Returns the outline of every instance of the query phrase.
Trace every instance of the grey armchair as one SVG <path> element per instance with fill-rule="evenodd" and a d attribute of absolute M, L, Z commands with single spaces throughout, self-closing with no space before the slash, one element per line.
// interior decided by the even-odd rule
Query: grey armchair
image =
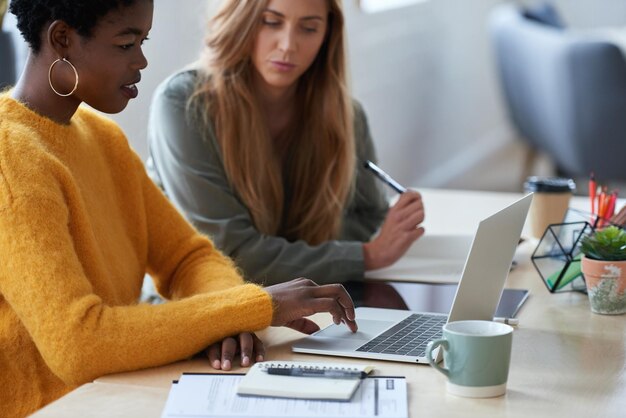
<path fill-rule="evenodd" d="M 0 91 L 9 86 L 13 85 L 16 80 L 16 53 L 11 33 L 3 31 L 0 27 Z"/>
<path fill-rule="evenodd" d="M 8 0 L 0 0 L 0 91 L 14 84 L 16 80 L 16 53 L 12 35 L 11 33 L 4 30 L 4 20 L 8 6 Z"/>
<path fill-rule="evenodd" d="M 588 175 L 592 170 L 601 181 L 626 180 L 626 62 L 623 51 L 616 45 L 602 38 L 552 26 L 529 19 L 517 5 L 503 4 L 492 10 L 489 27 L 503 92 L 512 123 L 521 136 L 533 147 L 549 155 L 561 173 L 575 177 Z"/>

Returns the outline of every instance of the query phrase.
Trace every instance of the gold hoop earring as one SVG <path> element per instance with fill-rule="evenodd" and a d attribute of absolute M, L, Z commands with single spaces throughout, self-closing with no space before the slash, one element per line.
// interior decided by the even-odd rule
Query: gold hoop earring
<path fill-rule="evenodd" d="M 49 84 L 54 93 L 62 97 L 67 97 L 73 94 L 76 90 L 78 85 L 79 79 L 78 73 L 74 65 L 70 61 L 65 58 L 56 59 L 50 66 L 48 73 L 48 78 Z M 55 65 L 61 61 L 69 65 L 73 71 L 75 76 L 75 83 L 73 89 L 69 93 L 65 94 L 59 93 L 53 86 L 51 77 L 52 71 Z"/>

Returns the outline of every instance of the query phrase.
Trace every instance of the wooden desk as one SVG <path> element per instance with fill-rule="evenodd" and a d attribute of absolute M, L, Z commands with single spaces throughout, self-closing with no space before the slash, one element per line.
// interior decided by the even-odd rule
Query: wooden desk
<path fill-rule="evenodd" d="M 507 395 L 491 399 L 467 399 L 446 394 L 444 377 L 427 366 L 374 361 L 377 374 L 405 375 L 409 384 L 409 405 L 411 418 L 426 415 L 432 417 L 468 416 L 485 417 L 623 417 L 626 413 L 626 316 L 604 316 L 591 313 L 586 295 L 577 293 L 549 294 L 529 260 L 536 242 L 531 240 L 520 246 L 517 258 L 521 263 L 509 276 L 506 287 L 531 289 L 531 296 L 519 314 L 520 324 L 514 334 L 512 359 Z M 193 359 L 156 368 L 102 377 L 95 382 L 83 386 L 36 413 L 34 417 L 114 417 L 155 418 L 160 416 L 172 380 L 185 371 L 208 372 L 213 371 L 205 359 Z M 510 194 L 424 190 L 427 213 L 426 230 L 441 233 L 471 232 L 479 220 L 514 200 L 518 195 Z M 290 343 L 300 335 L 286 328 L 271 328 L 259 333 L 266 344 L 268 359 L 296 359 L 314 361 L 336 361 L 335 358 L 290 353 Z M 586 199 L 576 199 L 571 205 L 586 209 Z M 318 315 L 314 318 L 321 323 L 330 323 L 328 315 Z M 339 359 L 343 361 L 363 362 L 363 360 Z"/>

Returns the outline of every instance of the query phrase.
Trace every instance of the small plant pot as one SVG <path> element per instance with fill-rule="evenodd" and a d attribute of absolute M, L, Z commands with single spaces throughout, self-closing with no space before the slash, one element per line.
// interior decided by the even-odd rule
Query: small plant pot
<path fill-rule="evenodd" d="M 600 314 L 606 314 L 613 315 L 626 313 L 626 261 L 607 261 L 590 259 L 584 256 L 582 259 L 581 269 L 584 275 L 592 312 Z"/>

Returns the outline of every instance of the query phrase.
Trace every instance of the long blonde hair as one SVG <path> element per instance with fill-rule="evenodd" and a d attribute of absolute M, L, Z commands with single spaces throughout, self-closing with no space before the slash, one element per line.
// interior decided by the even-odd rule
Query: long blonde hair
<path fill-rule="evenodd" d="M 328 34 L 314 62 L 298 81 L 296 120 L 292 121 L 287 151 L 283 154 L 277 151 L 261 114 L 252 82 L 253 69 L 250 57 L 256 34 L 269 0 L 225 0 L 221 8 L 210 23 L 201 77 L 190 103 L 201 110 L 203 124 L 214 124 L 216 136 L 222 152 L 224 166 L 228 180 L 248 209 L 258 230 L 265 234 L 282 236 L 290 240 L 302 239 L 313 245 L 337 237 L 341 227 L 342 212 L 352 192 L 355 163 L 355 147 L 352 103 L 347 87 L 344 36 L 344 19 L 340 0 L 328 0 L 329 7 Z"/>

